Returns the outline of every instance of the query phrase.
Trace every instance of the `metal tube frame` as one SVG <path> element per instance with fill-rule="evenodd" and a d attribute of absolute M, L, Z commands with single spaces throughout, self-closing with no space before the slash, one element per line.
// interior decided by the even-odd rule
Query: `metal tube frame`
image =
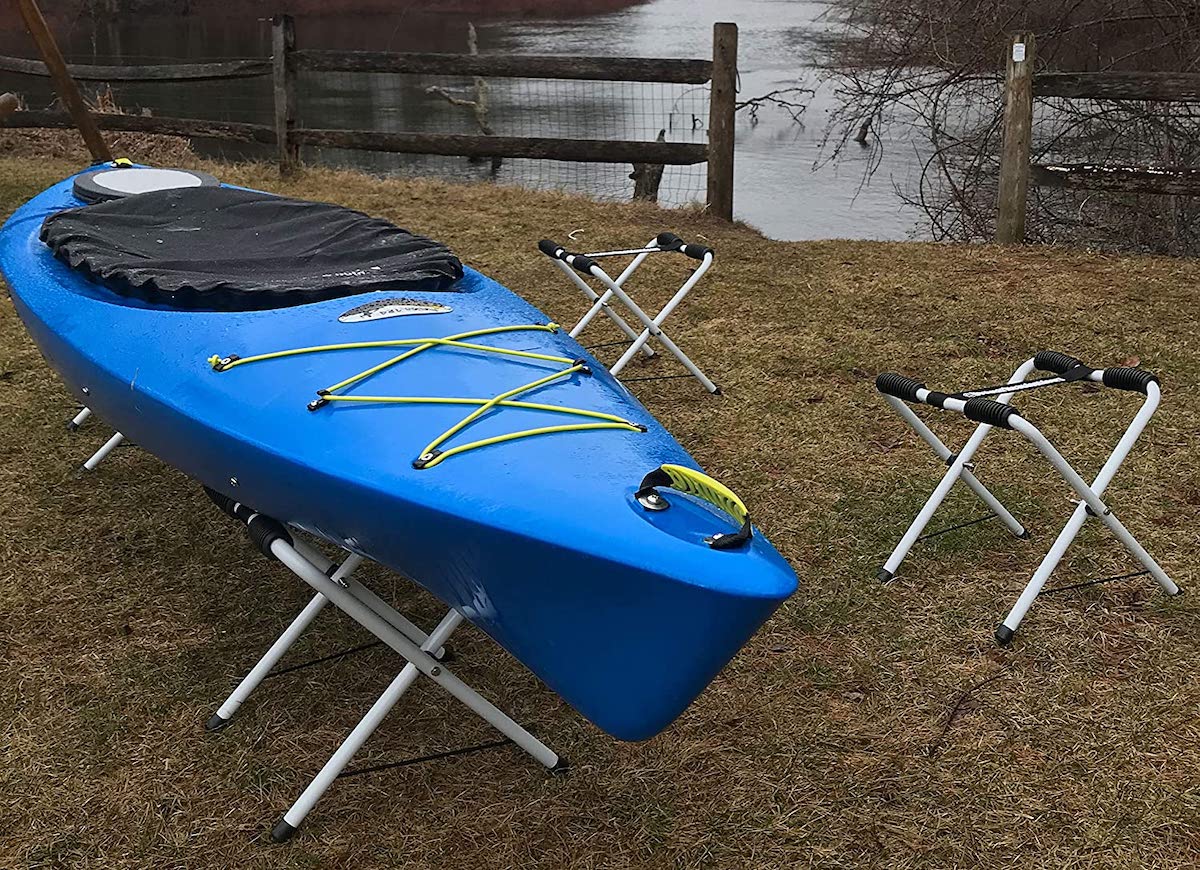
<path fill-rule="evenodd" d="M 1146 389 L 1146 399 L 1090 486 L 1037 427 L 1022 416 L 1013 415 L 1008 426 L 1027 438 L 1063 477 L 1081 500 L 995 634 L 997 641 L 1004 646 L 1010 643 L 1021 622 L 1090 514 L 1097 517 L 1169 595 L 1179 595 L 1180 589 L 1118 519 L 1100 498 L 1162 401 L 1158 383 L 1150 382 Z M 878 574 L 880 580 L 890 580 L 955 482 L 961 478 L 1018 537 L 1028 538 L 1027 530 L 973 477 L 971 459 L 993 426 L 980 422 L 959 454 L 953 454 L 901 399 L 885 394 L 889 405 L 949 464 L 949 468 Z M 1035 360 L 1031 358 L 1019 366 L 1007 383 L 1013 385 L 1023 383 L 1034 368 Z M 965 414 L 966 401 L 951 397 L 944 399 L 942 408 Z M 1103 370 L 1094 370 L 1086 379 L 1103 384 Z M 995 395 L 995 401 L 1006 404 L 1012 399 L 1013 392 Z M 923 403 L 932 391 L 922 388 L 917 391 L 917 400 Z"/>
<path fill-rule="evenodd" d="M 79 469 L 80 473 L 93 471 L 109 454 L 125 440 L 124 434 L 116 432 L 93 454 L 87 459 Z M 83 406 L 79 411 L 67 424 L 68 432 L 75 433 L 89 419 L 93 416 L 93 411 L 88 406 Z"/>
<path fill-rule="evenodd" d="M 226 727 L 234 714 L 324 608 L 331 602 L 406 660 L 406 664 L 275 826 L 271 838 L 276 842 L 288 841 L 314 806 L 411 685 L 423 674 L 442 687 L 545 767 L 555 772 L 566 770 L 566 761 L 457 677 L 444 664 L 447 640 L 464 619 L 456 610 L 450 610 L 435 629 L 427 635 L 414 624 L 351 577 L 365 559 L 351 553 L 336 570 L 325 554 L 295 537 L 291 543 L 281 539 L 271 542 L 271 554 L 314 589 L 314 596 L 205 725 L 210 731 Z"/>
<path fill-rule="evenodd" d="M 652 317 L 628 295 L 624 285 L 651 253 L 669 252 L 657 246 L 656 240 L 651 240 L 644 249 L 604 252 L 585 256 L 596 257 L 637 254 L 615 280 L 595 263 L 588 272 L 604 286 L 604 292 L 598 295 L 567 261 L 559 259 L 554 260 L 572 282 L 594 303 L 568 334 L 576 338 L 602 310 L 631 342 L 629 346 L 609 371 L 616 377 L 639 352 L 651 356 L 655 354 L 649 343 L 653 339 L 667 349 L 710 393 L 719 394 L 720 390 L 662 329 L 662 325 L 714 263 L 711 251 L 706 253 L 698 266 L 657 315 Z M 614 296 L 640 322 L 642 329 L 639 333 L 613 310 L 610 303 Z"/>
<path fill-rule="evenodd" d="M 76 432 L 92 414 L 91 408 L 84 406 L 80 410 L 67 424 L 67 428 L 69 432 Z"/>
<path fill-rule="evenodd" d="M 1027 540 L 1029 533 L 1020 522 L 974 477 L 972 459 L 983 440 L 993 427 L 987 424 L 978 425 L 962 449 L 955 455 L 903 401 L 893 396 L 884 395 L 888 403 L 949 466 L 943 477 L 925 504 L 914 519 L 877 575 L 879 579 L 885 582 L 891 579 L 958 479 L 962 478 L 993 513 L 997 513 L 1016 536 Z M 1007 382 L 1014 385 L 1024 381 L 1035 366 L 1031 358 L 1017 368 Z M 1012 394 L 1003 394 L 996 397 L 996 401 L 1006 404 L 1010 402 Z"/>
<path fill-rule="evenodd" d="M 115 432 L 93 455 L 86 460 L 80 470 L 89 472 L 94 470 L 103 460 L 125 440 L 125 436 L 120 432 Z"/>

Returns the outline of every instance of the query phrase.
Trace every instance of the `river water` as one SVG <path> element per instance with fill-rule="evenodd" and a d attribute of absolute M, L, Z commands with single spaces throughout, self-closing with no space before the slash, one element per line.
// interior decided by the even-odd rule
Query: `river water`
<path fill-rule="evenodd" d="M 894 239 L 920 234 L 919 213 L 902 203 L 896 189 L 912 185 L 924 157 L 918 139 L 891 138 L 863 149 L 852 143 L 833 161 L 824 142 L 829 111 L 837 104 L 833 86 L 821 82 L 814 61 L 816 37 L 829 26 L 826 4 L 796 0 L 651 0 L 610 13 L 567 17 L 495 18 L 473 15 L 481 52 L 676 57 L 710 57 L 713 22 L 734 20 L 739 26 L 739 100 L 786 88 L 805 87 L 816 92 L 799 98 L 807 107 L 799 124 L 784 109 L 766 106 L 753 118 L 739 111 L 736 140 L 735 215 L 779 239 L 855 238 Z M 704 141 L 707 110 L 703 90 L 677 86 L 612 83 L 493 80 L 489 84 L 489 121 L 499 134 L 648 139 L 665 129 L 669 140 Z M 470 80 L 351 74 L 303 74 L 299 87 L 301 122 L 306 126 L 412 131 L 477 132 L 473 114 L 426 90 L 439 86 L 461 99 L 474 97 Z M 226 17 L 133 18 L 105 23 L 82 17 L 53 23 L 69 60 L 106 63 L 264 56 L 270 53 L 267 21 L 230 15 Z M 348 165 L 378 173 L 423 172 L 577 190 L 602 196 L 627 197 L 632 189 L 627 167 L 507 160 L 499 168 L 456 159 L 326 150 L 305 155 L 305 159 Z M 465 51 L 468 18 L 460 15 L 435 15 L 410 9 L 385 16 L 347 15 L 297 19 L 297 41 L 302 47 L 410 51 Z M 272 108 L 269 80 L 179 85 L 122 85 L 113 94 L 122 109 L 165 115 L 269 123 Z M 703 198 L 703 165 L 667 169 L 661 198 L 669 205 Z M 0 74 L 0 88 L 24 93 L 32 108 L 50 97 L 43 81 Z M 23 31 L 0 31 L 0 52 L 31 57 L 32 49 Z M 200 150 L 232 156 L 269 156 L 269 151 L 201 142 Z M 879 170 L 866 182 L 864 169 L 878 160 Z"/>

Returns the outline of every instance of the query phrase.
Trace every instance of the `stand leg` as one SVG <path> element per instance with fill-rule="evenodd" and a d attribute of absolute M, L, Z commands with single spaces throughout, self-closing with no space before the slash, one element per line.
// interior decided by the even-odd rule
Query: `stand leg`
<path fill-rule="evenodd" d="M 323 593 L 341 610 L 413 664 L 421 671 L 490 723 L 547 768 L 557 767 L 560 760 L 556 754 L 424 651 L 372 610 L 297 554 L 295 550 L 284 542 L 276 541 L 272 546 L 272 551 L 285 565 L 316 590 Z"/>
<path fill-rule="evenodd" d="M 299 637 L 316 618 L 329 601 L 324 595 L 317 593 L 309 603 L 274 643 L 205 725 L 206 731 L 215 731 L 226 727 L 237 710 L 275 667 Z M 333 582 L 344 584 L 349 577 L 363 562 L 362 557 L 351 553 L 332 576 Z"/>
<path fill-rule="evenodd" d="M 1017 601 L 996 631 L 996 641 L 1002 645 L 1010 643 L 1015 632 L 1034 601 L 1040 593 L 1046 582 L 1063 557 L 1067 549 L 1082 527 L 1087 516 L 1085 504 L 1081 502 L 1055 540 Z"/>
<path fill-rule="evenodd" d="M 525 729 L 485 699 L 430 655 L 430 650 L 438 648 L 463 619 L 456 611 L 451 611 L 422 645 L 418 645 L 345 587 L 331 579 L 282 538 L 271 542 L 271 553 L 315 590 L 406 659 L 409 663 L 343 745 L 284 818 L 277 825 L 272 835 L 278 843 L 288 839 L 316 801 L 415 678 L 417 672 L 423 673 L 451 694 L 544 766 L 553 770 L 565 770 L 566 762 Z"/>
<path fill-rule="evenodd" d="M 1021 417 L 1014 418 L 1013 428 L 1028 438 L 1049 460 L 1082 499 L 1008 615 L 996 631 L 996 640 L 1003 645 L 1009 643 L 1031 605 L 1087 518 L 1088 509 L 1101 520 L 1169 595 L 1179 594 L 1179 588 L 1102 501 L 1100 497 L 1128 452 L 1154 408 L 1148 401 L 1149 412 L 1138 416 L 1091 486 L 1084 481 L 1062 455 L 1037 428 Z"/>
<path fill-rule="evenodd" d="M 67 427 L 69 432 L 76 432 L 80 427 L 92 414 L 91 410 L 87 407 L 83 407 L 73 419 L 68 422 Z"/>
<path fill-rule="evenodd" d="M 714 394 L 720 394 L 720 390 L 704 373 L 671 339 L 656 326 L 654 336 L 693 376 L 697 378 L 708 392 Z M 610 374 L 617 375 L 641 348 L 645 346 L 651 334 L 648 328 L 642 332 L 637 341 L 627 349 L 625 353 L 610 370 Z"/>
<path fill-rule="evenodd" d="M 613 324 L 631 341 L 637 338 L 637 331 L 607 303 L 612 296 L 611 291 L 606 291 L 603 295 L 598 294 L 568 265 L 559 260 L 554 261 L 573 284 L 577 286 L 593 304 L 587 313 L 568 333 L 573 338 L 577 338 L 599 311 L 603 311 Z M 646 346 L 643 351 L 647 357 L 652 357 L 656 354 L 653 349 Z"/>
<path fill-rule="evenodd" d="M 965 466 L 970 460 L 992 427 L 986 424 L 980 424 L 973 433 L 963 448 L 954 460 L 933 492 L 877 575 L 880 580 L 886 582 L 892 578 L 935 512 L 963 472 Z"/>
<path fill-rule="evenodd" d="M 93 471 L 124 439 L 123 433 L 116 432 L 109 438 L 107 442 L 90 457 L 82 466 L 82 470 L 87 471 Z"/>
<path fill-rule="evenodd" d="M 960 478 L 980 499 L 990 511 L 999 517 L 1014 535 L 1025 540 L 1029 537 L 1028 531 L 970 471 L 964 468 Z M 953 453 L 903 401 L 892 396 L 883 396 L 897 413 L 917 431 L 918 435 L 928 444 L 943 461 L 949 460 Z"/>
<path fill-rule="evenodd" d="M 420 671 L 410 661 L 401 671 L 326 763 L 309 785 L 272 831 L 272 839 L 277 843 L 287 841 L 301 824 L 313 807 L 399 700 L 415 681 Z M 424 648 L 442 645 L 463 619 L 456 611 L 450 611 L 429 637 Z"/>
<path fill-rule="evenodd" d="M 205 729 L 210 732 L 220 730 L 229 724 L 233 715 L 241 705 L 278 663 L 303 632 L 313 621 L 329 601 L 324 596 L 318 593 L 280 636 L 255 666 L 205 724 Z"/>

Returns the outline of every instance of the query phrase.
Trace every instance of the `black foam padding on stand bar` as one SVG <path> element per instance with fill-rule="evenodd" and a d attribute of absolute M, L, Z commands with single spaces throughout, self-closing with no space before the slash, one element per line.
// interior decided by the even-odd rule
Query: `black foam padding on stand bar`
<path fill-rule="evenodd" d="M 964 414 L 969 419 L 978 422 L 1011 429 L 1010 418 L 1014 416 L 1020 416 L 1019 412 L 1009 405 L 985 398 L 972 398 L 965 402 Z"/>
<path fill-rule="evenodd" d="M 1045 350 L 1034 354 L 1034 367 L 1041 371 L 1050 372 L 1061 375 L 1073 368 L 1086 365 L 1079 360 L 1067 354 L 1050 350 Z"/>
<path fill-rule="evenodd" d="M 876 379 L 876 387 L 879 392 L 910 402 L 918 402 L 917 390 L 925 388 L 925 384 L 914 379 L 895 373 L 888 372 L 879 374 Z"/>
<path fill-rule="evenodd" d="M 1146 394 L 1150 383 L 1159 383 L 1159 379 L 1154 375 L 1144 370 L 1130 367 L 1116 367 L 1103 369 L 1103 383 L 1109 387 Z"/>

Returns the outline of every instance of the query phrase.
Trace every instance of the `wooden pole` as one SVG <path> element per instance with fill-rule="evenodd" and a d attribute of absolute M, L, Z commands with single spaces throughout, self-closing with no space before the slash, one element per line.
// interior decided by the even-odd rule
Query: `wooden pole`
<path fill-rule="evenodd" d="M 35 0 L 17 0 L 17 4 L 27 29 L 34 41 L 49 71 L 59 98 L 70 115 L 86 144 L 93 159 L 98 162 L 112 160 L 112 154 L 97 125 L 89 113 L 77 86 L 67 69 L 65 61 L 55 41 Z"/>
<path fill-rule="evenodd" d="M 283 14 L 272 17 L 272 46 L 274 109 L 274 119 L 278 150 L 279 169 L 281 176 L 288 177 L 295 174 L 299 165 L 299 147 L 292 135 L 296 126 L 295 91 L 295 67 L 291 55 L 295 48 L 294 19 L 289 15 Z"/>
<path fill-rule="evenodd" d="M 737 55 L 738 29 L 735 23 L 715 23 L 713 30 L 713 61 L 711 85 L 707 175 L 707 204 L 709 212 L 727 220 L 733 219 L 734 144 L 737 76 Z"/>
<path fill-rule="evenodd" d="M 1032 32 L 1013 35 L 1009 48 L 1006 67 L 1005 106 L 997 211 L 996 241 L 1000 243 L 1018 243 L 1024 241 L 1031 154 L 1033 79 L 1035 60 L 1035 40 Z"/>

